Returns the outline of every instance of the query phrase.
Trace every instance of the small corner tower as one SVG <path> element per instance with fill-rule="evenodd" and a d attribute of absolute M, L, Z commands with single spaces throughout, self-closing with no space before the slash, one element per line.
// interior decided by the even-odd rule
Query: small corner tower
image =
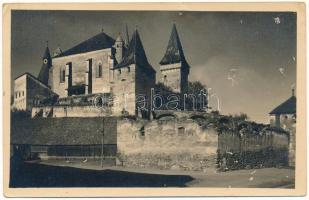
<path fill-rule="evenodd" d="M 122 38 L 120 33 L 115 42 L 115 43 L 114 47 L 116 51 L 115 57 L 117 61 L 117 63 L 120 63 L 122 60 L 124 53 L 124 44 L 125 46 L 123 38 Z"/>
<path fill-rule="evenodd" d="M 183 93 L 187 90 L 188 84 L 188 80 L 189 70 L 190 68 L 185 58 L 180 40 L 178 34 L 175 24 L 173 24 L 173 26 L 170 38 L 167 47 L 165 54 L 160 62 L 161 80 L 164 85 L 170 88 L 175 92 Z"/>
<path fill-rule="evenodd" d="M 49 82 L 49 71 L 52 65 L 52 60 L 50 54 L 50 53 L 48 45 L 48 41 L 47 44 L 42 60 L 43 61 L 41 69 L 38 76 L 38 80 L 39 80 L 47 86 L 48 86 Z"/>
<path fill-rule="evenodd" d="M 145 97 L 145 107 L 142 108 L 145 110 L 144 117 L 148 114 L 146 110 L 150 109 L 151 92 L 151 88 L 154 88 L 155 84 L 156 71 L 153 68 L 148 61 L 142 42 L 137 29 L 133 33 L 131 39 L 123 57 L 122 61 L 113 68 L 114 78 L 113 92 L 115 97 L 118 101 L 118 106 L 114 106 L 114 113 L 121 113 L 125 110 L 131 115 L 136 115 L 138 112 L 137 100 L 136 95 Z"/>

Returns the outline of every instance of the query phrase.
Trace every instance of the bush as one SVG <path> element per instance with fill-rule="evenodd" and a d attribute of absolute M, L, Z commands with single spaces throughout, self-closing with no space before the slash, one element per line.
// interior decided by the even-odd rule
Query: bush
<path fill-rule="evenodd" d="M 26 111 L 14 109 L 12 110 L 11 111 L 11 119 L 18 119 L 31 118 L 31 113 L 30 111 Z"/>

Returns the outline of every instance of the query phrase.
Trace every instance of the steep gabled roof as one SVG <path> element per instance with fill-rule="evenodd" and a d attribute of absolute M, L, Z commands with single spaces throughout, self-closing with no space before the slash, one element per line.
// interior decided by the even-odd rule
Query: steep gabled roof
<path fill-rule="evenodd" d="M 43 59 L 50 59 L 51 58 L 50 54 L 50 50 L 49 50 L 48 46 L 47 46 L 43 55 Z"/>
<path fill-rule="evenodd" d="M 118 65 L 116 65 L 114 69 L 116 69 L 128 66 L 132 64 L 136 64 L 141 67 L 145 67 L 147 69 L 153 71 L 151 72 L 155 72 L 155 71 L 149 63 L 146 56 L 141 40 L 139 34 L 137 30 L 135 30 L 135 31 L 133 34 L 128 47 L 122 60 Z"/>
<path fill-rule="evenodd" d="M 173 24 L 173 26 L 171 34 L 166 51 L 164 56 L 160 62 L 160 65 L 163 65 L 177 63 L 181 62 L 185 64 L 187 64 L 183 51 L 182 47 L 178 34 L 175 24 Z"/>
<path fill-rule="evenodd" d="M 269 114 L 295 114 L 296 112 L 296 98 L 294 95 L 292 96 L 287 100 L 271 111 Z"/>
<path fill-rule="evenodd" d="M 38 76 L 38 80 L 39 80 L 45 84 L 46 85 L 48 85 L 49 75 L 49 66 L 48 66 L 44 64 L 42 64 L 41 69 Z"/>
<path fill-rule="evenodd" d="M 63 52 L 59 55 L 55 56 L 54 58 L 66 56 L 83 53 L 98 50 L 103 49 L 110 48 L 114 45 L 115 41 L 114 39 L 103 32 L 100 33 L 94 36 L 89 39 L 84 41 L 77 45 Z"/>

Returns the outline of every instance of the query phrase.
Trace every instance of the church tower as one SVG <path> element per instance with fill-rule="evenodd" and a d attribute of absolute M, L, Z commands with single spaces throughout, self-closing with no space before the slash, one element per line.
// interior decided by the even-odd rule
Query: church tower
<path fill-rule="evenodd" d="M 164 85 L 170 88 L 174 92 L 182 93 L 186 92 L 188 85 L 188 78 L 190 66 L 188 64 L 185 58 L 180 40 L 178 34 L 175 24 L 174 23 L 172 30 L 170 38 L 167 47 L 166 51 L 164 56 L 160 62 L 161 80 Z"/>
<path fill-rule="evenodd" d="M 48 86 L 49 80 L 49 71 L 52 65 L 52 60 L 50 54 L 49 48 L 48 47 L 48 43 L 44 53 L 42 60 L 43 61 L 40 72 L 39 71 L 38 79 L 47 86 Z"/>

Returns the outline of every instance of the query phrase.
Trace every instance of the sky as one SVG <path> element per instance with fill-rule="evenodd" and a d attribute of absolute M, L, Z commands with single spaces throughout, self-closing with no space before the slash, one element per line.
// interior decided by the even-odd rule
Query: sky
<path fill-rule="evenodd" d="M 120 34 L 124 35 L 126 23 L 128 27 L 130 36 L 137 27 L 141 38 L 148 60 L 157 72 L 157 80 L 160 80 L 159 63 L 165 52 L 170 35 L 173 23 L 176 25 L 186 59 L 190 66 L 189 81 L 200 81 L 210 89 L 211 98 L 209 103 L 214 109 L 219 107 L 221 114 L 233 114 L 246 113 L 250 120 L 262 123 L 268 123 L 268 113 L 274 108 L 291 96 L 291 88 L 295 85 L 296 77 L 296 13 L 238 12 L 164 11 L 12 11 L 11 40 L 11 76 L 12 80 L 23 73 L 28 72 L 37 76 L 42 64 L 42 57 L 48 40 L 48 45 L 52 52 L 58 47 L 65 50 L 103 31 L 115 39 Z"/>

